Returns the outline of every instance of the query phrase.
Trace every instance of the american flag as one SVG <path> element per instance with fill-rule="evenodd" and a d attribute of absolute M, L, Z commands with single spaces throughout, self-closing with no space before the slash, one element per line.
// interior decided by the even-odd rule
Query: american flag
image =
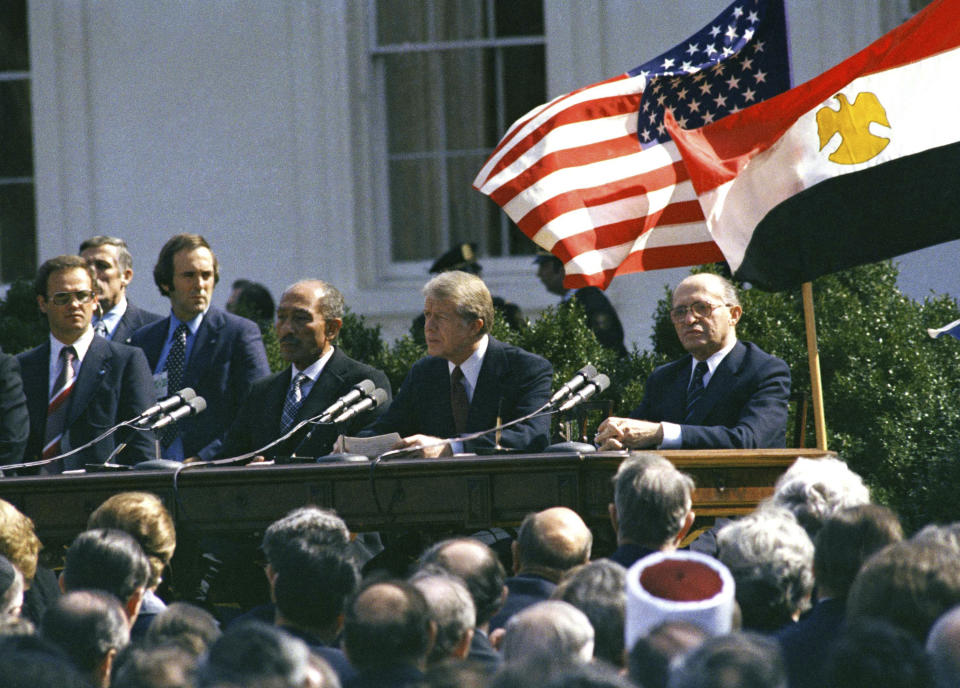
<path fill-rule="evenodd" d="M 669 108 L 683 128 L 696 128 L 790 88 L 783 0 L 738 0 L 690 38 L 665 53 L 627 73 L 559 97 L 531 111 L 511 126 L 473 182 L 474 187 L 494 200 L 529 238 L 564 261 L 568 289 L 591 285 L 606 288 L 615 275 L 724 260 L 720 250 L 712 240 L 683 162 L 663 123 L 664 108 Z"/>

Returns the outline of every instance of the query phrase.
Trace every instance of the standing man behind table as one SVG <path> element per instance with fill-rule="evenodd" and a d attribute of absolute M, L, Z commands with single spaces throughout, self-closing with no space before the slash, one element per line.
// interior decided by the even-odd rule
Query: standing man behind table
<path fill-rule="evenodd" d="M 342 294 L 333 286 L 320 280 L 305 280 L 288 287 L 283 293 L 277 310 L 276 333 L 282 357 L 291 365 L 282 371 L 258 380 L 254 383 L 226 437 L 221 455 L 237 456 L 260 448 L 283 435 L 299 422 L 319 415 L 356 384 L 367 379 L 390 394 L 391 390 L 388 378 L 382 371 L 354 360 L 334 346 L 343 323 L 344 301 Z M 289 439 L 270 449 L 267 455 L 290 455 L 296 448 L 301 456 L 322 456 L 328 454 L 337 434 L 335 427 L 316 428 L 303 446 L 298 446 L 313 426 L 307 425 Z M 343 431 L 351 435 L 372 421 L 386 407 L 358 414 Z"/>
<path fill-rule="evenodd" d="M 429 355 L 414 364 L 389 409 L 363 432 L 370 434 L 397 432 L 403 437 L 401 447 L 422 447 L 420 455 L 429 458 L 493 448 L 497 442 L 493 432 L 473 440 L 437 444 L 440 440 L 489 429 L 537 410 L 549 400 L 553 368 L 546 359 L 495 339 L 489 335 L 494 315 L 491 295 L 481 278 L 461 271 L 439 273 L 422 288 L 425 299 L 425 337 Z M 550 416 L 542 415 L 502 430 L 500 442 L 503 447 L 527 451 L 540 451 L 549 444 Z"/>
<path fill-rule="evenodd" d="M 56 456 L 92 440 L 117 423 L 134 418 L 154 402 L 149 370 L 142 351 L 95 336 L 90 322 L 97 307 L 93 271 L 82 257 L 66 255 L 47 260 L 39 267 L 34 286 L 40 311 L 46 315 L 50 330 L 49 340 L 40 346 L 18 355 L 30 419 L 30 434 L 24 456 L 29 460 Z M 114 434 L 83 451 L 46 466 L 44 472 L 53 473 L 82 467 L 88 463 L 104 463 L 116 446 L 118 435 Z M 128 437 L 128 445 L 112 460 L 131 465 L 154 457 L 153 433 L 134 431 Z"/>
<path fill-rule="evenodd" d="M 734 284 L 717 275 L 704 273 L 686 277 L 674 290 L 670 315 L 681 343 L 689 355 L 654 370 L 648 379 L 642 403 L 626 418 L 608 417 L 598 428 L 597 443 L 604 449 L 660 447 L 664 448 L 784 448 L 791 373 L 785 362 L 736 337 L 736 325 L 743 313 Z"/>
<path fill-rule="evenodd" d="M 119 343 L 129 344 L 133 333 L 139 328 L 164 317 L 142 309 L 129 302 L 126 297 L 126 289 L 134 275 L 132 257 L 124 240 L 120 238 L 98 235 L 85 240 L 80 246 L 80 254 L 95 271 L 99 310 L 94 316 L 93 324 L 94 332 Z"/>
<path fill-rule="evenodd" d="M 270 373 L 259 329 L 252 321 L 230 314 L 210 305 L 213 290 L 219 279 L 218 261 L 204 237 L 194 234 L 178 234 L 169 239 L 161 250 L 154 271 L 154 280 L 162 294 L 170 299 L 171 315 L 140 329 L 133 336 L 132 343 L 144 350 L 153 373 L 158 398 L 162 398 L 189 386 L 207 401 L 206 411 L 202 415 L 186 418 L 159 431 L 163 458 L 182 461 L 186 458 L 210 459 L 217 455 L 222 443 L 222 437 L 234 419 L 240 404 L 253 381 Z"/>

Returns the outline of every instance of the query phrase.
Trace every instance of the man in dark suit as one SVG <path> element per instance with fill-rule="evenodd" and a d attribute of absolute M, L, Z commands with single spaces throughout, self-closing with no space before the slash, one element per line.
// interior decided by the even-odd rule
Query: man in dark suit
<path fill-rule="evenodd" d="M 383 372 L 349 357 L 334 345 L 343 323 L 344 298 L 334 286 L 319 280 L 305 280 L 292 285 L 283 293 L 277 310 L 276 333 L 282 357 L 292 365 L 282 371 L 255 381 L 226 437 L 221 455 L 238 456 L 261 448 L 284 434 L 301 421 L 321 414 L 356 384 L 368 379 L 390 394 L 390 383 Z M 269 449 L 266 454 L 272 456 L 290 455 L 295 449 L 300 456 L 322 456 L 328 454 L 339 431 L 351 436 L 372 421 L 385 407 L 356 416 L 344 428 L 306 426 L 285 441 Z M 307 432 L 313 433 L 304 443 Z"/>
<path fill-rule="evenodd" d="M 658 447 L 663 448 L 784 448 L 791 373 L 785 362 L 750 343 L 740 342 L 736 336 L 736 325 L 742 314 L 736 289 L 730 282 L 717 275 L 704 273 L 687 277 L 674 290 L 670 314 L 679 338 L 689 355 L 656 369 L 648 379 L 642 403 L 628 418 L 608 418 L 598 427 L 597 442 L 605 449 Z"/>
<path fill-rule="evenodd" d="M 133 333 L 138 329 L 152 322 L 160 320 L 163 316 L 142 309 L 129 302 L 126 297 L 126 289 L 133 277 L 132 257 L 124 240 L 120 238 L 98 235 L 85 240 L 80 246 L 80 255 L 94 268 L 99 308 L 93 319 L 94 332 L 113 341 L 129 344 Z"/>
<path fill-rule="evenodd" d="M 540 253 L 534 259 L 538 267 L 537 276 L 548 291 L 562 297 L 561 304 L 576 302 L 582 306 L 586 315 L 587 323 L 601 345 L 616 352 L 619 356 L 627 356 L 627 351 L 624 344 L 624 332 L 622 324 L 614 307 L 601 289 L 591 286 L 574 289 L 564 287 L 565 270 L 561 260 L 550 253 Z"/>
<path fill-rule="evenodd" d="M 443 272 L 425 285 L 425 336 L 429 355 L 415 363 L 389 409 L 364 432 L 376 433 L 398 432 L 403 438 L 400 447 L 420 447 L 420 454 L 431 459 L 466 450 L 473 452 L 494 447 L 497 440 L 493 433 L 471 440 L 441 443 L 439 438 L 451 438 L 493 428 L 500 422 L 507 422 L 534 412 L 549 400 L 553 368 L 547 360 L 517 347 L 500 342 L 489 335 L 494 313 L 490 292 L 479 277 L 460 271 Z M 500 438 L 500 446 L 527 451 L 540 451 L 549 444 L 549 416 L 539 416 L 504 429 Z"/>
<path fill-rule="evenodd" d="M 213 458 L 220 450 L 223 435 L 230 426 L 251 384 L 270 372 L 259 328 L 252 321 L 230 314 L 210 305 L 213 290 L 219 279 L 219 264 L 206 240 L 197 234 L 177 234 L 165 243 L 154 269 L 154 280 L 162 294 L 171 300 L 171 316 L 139 329 L 130 342 L 143 349 L 154 375 L 154 381 L 159 397 L 165 397 L 189 386 L 207 401 L 206 411 L 201 415 L 183 419 L 169 432 L 160 432 L 163 458 L 178 460 L 196 457 L 203 460 Z"/>
<path fill-rule="evenodd" d="M 15 356 L 0 351 L 0 466 L 20 462 L 29 434 L 29 417 L 19 364 Z"/>
<path fill-rule="evenodd" d="M 97 306 L 93 272 L 80 256 L 60 256 L 45 262 L 38 271 L 35 286 L 39 308 L 46 315 L 50 328 L 50 337 L 47 342 L 18 356 L 24 383 L 30 420 L 30 434 L 25 453 L 27 459 L 51 458 L 92 440 L 117 423 L 135 417 L 154 402 L 154 395 L 149 369 L 142 351 L 95 336 L 91 326 L 91 318 Z M 50 473 L 81 467 L 87 463 L 103 463 L 114 449 L 119 438 L 113 435 L 87 449 L 46 467 Z M 127 445 L 114 460 L 121 463 L 133 464 L 154 457 L 153 434 L 136 431 L 129 434 Z"/>

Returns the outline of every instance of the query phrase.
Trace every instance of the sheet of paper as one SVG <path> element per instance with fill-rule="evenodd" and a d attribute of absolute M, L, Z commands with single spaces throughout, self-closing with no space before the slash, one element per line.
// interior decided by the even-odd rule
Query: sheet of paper
<path fill-rule="evenodd" d="M 341 435 L 337 442 L 337 446 L 342 448 L 342 452 L 350 454 L 358 454 L 373 458 L 382 454 L 392 449 L 402 440 L 398 433 L 392 433 L 368 437 L 354 437 Z"/>

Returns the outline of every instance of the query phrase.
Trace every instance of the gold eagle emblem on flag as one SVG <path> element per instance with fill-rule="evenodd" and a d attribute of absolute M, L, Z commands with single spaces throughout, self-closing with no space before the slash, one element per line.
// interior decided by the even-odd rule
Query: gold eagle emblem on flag
<path fill-rule="evenodd" d="M 870 122 L 875 122 L 887 127 L 891 127 L 884 108 L 875 94 L 870 92 L 860 92 L 851 105 L 845 94 L 839 93 L 834 98 L 841 104 L 838 111 L 826 105 L 817 112 L 816 117 L 821 151 L 834 134 L 839 132 L 842 139 L 839 147 L 827 157 L 835 163 L 850 165 L 865 162 L 879 154 L 889 144 L 890 139 L 875 135 L 869 131 Z"/>

